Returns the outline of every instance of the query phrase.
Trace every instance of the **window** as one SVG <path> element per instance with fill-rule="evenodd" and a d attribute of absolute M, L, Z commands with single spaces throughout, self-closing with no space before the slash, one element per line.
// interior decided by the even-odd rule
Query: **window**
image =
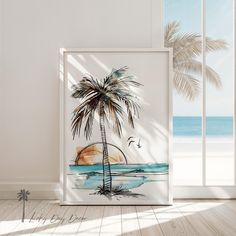
<path fill-rule="evenodd" d="M 194 186 L 229 186 L 235 184 L 234 178 L 235 174 L 234 143 L 234 61 L 234 47 L 233 24 L 234 20 L 233 11 L 234 7 L 233 0 L 165 0 L 165 16 L 164 20 L 165 26 L 165 46 L 173 48 L 174 83 L 173 100 L 174 148 L 173 146 L 174 182 L 175 185 Z"/>

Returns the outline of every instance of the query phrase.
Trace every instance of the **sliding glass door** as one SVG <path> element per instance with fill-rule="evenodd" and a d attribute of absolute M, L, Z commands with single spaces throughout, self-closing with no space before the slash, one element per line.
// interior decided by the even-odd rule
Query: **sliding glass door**
<path fill-rule="evenodd" d="M 234 105 L 234 63 L 233 30 L 233 9 L 234 7 L 233 0 L 205 0 L 205 23 L 206 45 L 206 77 L 207 81 L 206 86 L 206 99 L 205 103 L 206 109 L 206 185 L 234 185 L 234 148 L 233 127 Z M 211 52 L 213 50 L 216 52 Z"/>
<path fill-rule="evenodd" d="M 174 80 L 173 103 L 174 144 L 173 151 L 174 177 L 174 185 L 185 186 L 231 186 L 235 184 L 234 128 L 234 26 L 234 0 L 164 0 L 165 46 L 173 49 Z"/>

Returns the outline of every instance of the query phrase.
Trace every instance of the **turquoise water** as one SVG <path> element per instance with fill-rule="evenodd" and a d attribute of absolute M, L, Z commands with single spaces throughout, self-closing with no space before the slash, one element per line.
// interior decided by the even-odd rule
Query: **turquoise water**
<path fill-rule="evenodd" d="M 174 117 L 173 118 L 173 133 L 174 137 L 182 136 L 186 137 L 187 136 L 196 137 L 201 136 L 201 131 L 202 121 L 201 117 L 192 117 L 176 116 Z M 213 137 L 232 137 L 233 135 L 233 117 L 227 116 L 229 117 L 216 117 L 210 116 L 212 117 L 206 117 L 206 136 Z"/>
<path fill-rule="evenodd" d="M 145 164 L 115 164 L 111 165 L 111 171 L 117 173 L 124 173 L 122 174 L 129 173 L 163 173 L 168 171 L 168 164 L 164 163 L 149 163 Z M 96 164 L 94 165 L 70 165 L 70 170 L 73 172 L 79 173 L 81 174 L 102 173 L 102 165 L 100 164 Z"/>
<path fill-rule="evenodd" d="M 164 163 L 151 163 L 147 164 L 115 164 L 111 165 L 112 183 L 113 187 L 119 187 L 123 189 L 130 189 L 137 188 L 144 184 L 148 182 L 158 182 L 158 177 L 156 176 L 164 175 L 168 174 L 168 170 L 169 168 L 168 164 Z M 103 168 L 101 164 L 97 164 L 93 165 L 70 165 L 69 167 L 71 172 L 75 177 L 75 188 L 82 189 L 96 189 L 100 185 L 102 185 L 103 175 L 102 176 Z"/>
<path fill-rule="evenodd" d="M 119 187 L 123 189 L 131 189 L 139 187 L 145 183 L 146 182 L 148 182 L 148 177 L 143 176 L 137 177 L 130 179 L 126 177 L 122 176 L 116 176 L 112 175 L 113 188 L 114 187 Z M 95 189 L 103 183 L 103 176 L 101 175 L 93 175 L 95 176 L 90 176 L 81 184 L 82 188 L 91 189 Z"/>

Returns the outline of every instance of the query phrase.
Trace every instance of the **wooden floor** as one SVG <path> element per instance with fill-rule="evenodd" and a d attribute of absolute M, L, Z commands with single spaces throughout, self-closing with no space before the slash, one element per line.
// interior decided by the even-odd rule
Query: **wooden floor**
<path fill-rule="evenodd" d="M 160 236 L 164 235 L 169 236 L 187 235 L 192 236 L 196 235 L 205 236 L 228 235 L 236 236 L 236 201 L 219 201 L 215 200 L 195 201 L 176 201 L 173 206 L 92 206 L 59 206 L 58 201 L 49 201 L 31 200 L 27 202 L 25 222 L 21 223 L 22 211 L 22 203 L 17 201 L 9 200 L 0 200 L 0 236 L 5 235 L 58 235 L 62 236 L 73 235 L 105 235 L 109 236 L 118 235 L 135 235 L 150 236 L 148 235 Z"/>

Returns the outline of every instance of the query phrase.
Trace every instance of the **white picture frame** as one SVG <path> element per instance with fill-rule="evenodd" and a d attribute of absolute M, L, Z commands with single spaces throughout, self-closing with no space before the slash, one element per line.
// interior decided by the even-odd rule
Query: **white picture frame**
<path fill-rule="evenodd" d="M 173 74 L 172 63 L 173 57 L 171 49 L 161 48 L 157 48 L 119 49 L 109 48 L 111 49 L 85 48 L 76 48 L 64 49 L 60 49 L 60 122 L 60 204 L 63 205 L 167 205 L 172 204 L 173 195 L 172 192 L 172 123 L 172 78 Z M 123 200 L 114 200 L 113 196 L 110 200 L 106 200 L 106 198 L 98 196 L 88 201 L 84 196 L 80 198 L 79 195 L 83 190 L 71 190 L 70 194 L 68 194 L 68 182 L 67 178 L 68 170 L 68 159 L 65 146 L 66 140 L 65 134 L 68 134 L 68 126 L 66 127 L 66 119 L 68 119 L 65 108 L 67 107 L 66 102 L 67 97 L 66 93 L 68 86 L 68 66 L 67 57 L 72 54 L 77 56 L 90 55 L 94 54 L 97 55 L 105 55 L 106 60 L 109 61 L 106 55 L 128 55 L 135 55 L 132 60 L 145 55 L 147 60 L 149 55 L 156 56 L 160 62 L 159 69 L 163 69 L 163 73 L 159 74 L 164 74 L 166 78 L 163 79 L 162 83 L 165 83 L 166 93 L 162 102 L 166 106 L 165 110 L 166 112 L 165 116 L 168 127 L 164 127 L 167 132 L 165 142 L 166 150 L 165 149 L 167 159 L 166 160 L 168 164 L 168 176 L 166 180 L 166 196 L 162 199 L 149 200 L 144 198 L 140 202 L 136 199 L 128 200 L 121 198 Z M 74 197 L 70 197 L 70 195 L 77 195 Z M 158 75 L 158 70 L 154 72 Z M 161 65 L 166 68 L 160 68 Z M 158 88 L 158 84 L 154 85 Z M 151 191 L 156 191 L 155 188 Z M 76 198 L 78 193 L 78 199 Z M 88 67 L 91 66 L 87 64 Z"/>

